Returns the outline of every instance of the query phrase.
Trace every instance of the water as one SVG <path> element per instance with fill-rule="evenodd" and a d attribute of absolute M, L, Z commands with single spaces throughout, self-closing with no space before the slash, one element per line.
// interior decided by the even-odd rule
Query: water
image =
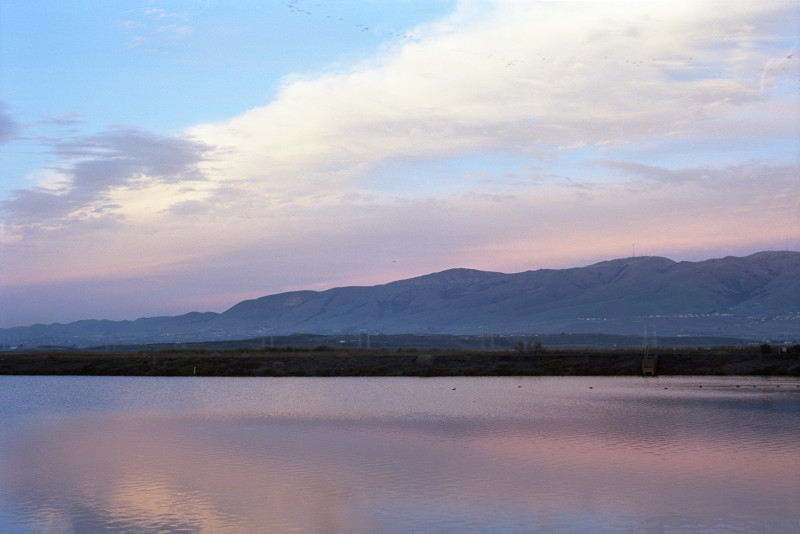
<path fill-rule="evenodd" d="M 25 377 L 1 376 L 0 387 L 0 532 L 610 532 L 798 532 L 800 525 L 800 381 L 793 379 L 725 378 L 215 378 Z"/>

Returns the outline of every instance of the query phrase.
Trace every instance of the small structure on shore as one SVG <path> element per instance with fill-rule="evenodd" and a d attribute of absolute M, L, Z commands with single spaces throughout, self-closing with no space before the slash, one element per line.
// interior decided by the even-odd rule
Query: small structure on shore
<path fill-rule="evenodd" d="M 642 361 L 642 371 L 644 377 L 649 374 L 654 377 L 656 373 L 657 363 L 657 355 L 653 354 L 653 355 L 646 353 L 645 354 Z"/>
<path fill-rule="evenodd" d="M 654 376 L 656 375 L 658 355 L 656 349 L 651 355 L 649 348 L 647 337 L 647 328 L 645 325 L 644 336 L 644 353 L 642 361 L 642 373 L 644 377 L 648 375 Z M 655 328 L 654 331 L 654 339 L 657 339 L 655 335 Z M 656 348 L 657 346 L 657 340 L 656 342 Z"/>

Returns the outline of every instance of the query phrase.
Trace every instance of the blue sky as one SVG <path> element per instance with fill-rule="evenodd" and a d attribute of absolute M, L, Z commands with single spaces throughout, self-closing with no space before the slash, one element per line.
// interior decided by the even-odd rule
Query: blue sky
<path fill-rule="evenodd" d="M 59 123 L 81 132 L 93 133 L 112 125 L 132 125 L 156 132 L 175 133 L 199 123 L 223 120 L 270 101 L 288 77 L 332 71 L 373 55 L 383 42 L 425 20 L 446 14 L 456 3 L 431 1 L 371 2 L 324 2 L 281 1 L 89 2 L 31 2 L 3 0 L 0 18 L 2 33 L 2 101 L 13 108 L 12 119 L 29 126 L 27 134 L 60 135 Z M 32 156 L 48 148 L 34 142 L 3 159 L 3 191 L 25 187 L 24 175 L 41 167 L 43 158 Z"/>
<path fill-rule="evenodd" d="M 583 265 L 636 252 L 687 261 L 800 246 L 800 58 L 797 54 L 800 19 L 799 2 L 573 2 L 469 1 L 235 1 L 48 2 L 0 0 L 0 299 L 0 327 L 91 318 L 125 319 L 198 310 L 222 311 L 240 300 L 288 290 L 380 283 L 458 266 L 508 272 Z"/>

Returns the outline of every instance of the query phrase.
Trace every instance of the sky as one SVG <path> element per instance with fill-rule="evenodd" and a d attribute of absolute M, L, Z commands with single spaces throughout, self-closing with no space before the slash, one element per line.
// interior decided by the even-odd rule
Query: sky
<path fill-rule="evenodd" d="M 94 319 L 124 319 L 226 309 L 240 301 L 285 291 L 383 283 L 458 267 L 507 272 L 581 266 L 616 258 L 651 254 L 686 262 L 800 246 L 800 1 L 741 2 L 437 0 L 264 0 L 86 1 L 0 0 L 0 327 Z"/>

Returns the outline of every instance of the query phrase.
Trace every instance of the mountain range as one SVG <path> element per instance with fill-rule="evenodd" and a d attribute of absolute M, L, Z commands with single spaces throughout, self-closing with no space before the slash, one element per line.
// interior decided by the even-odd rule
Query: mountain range
<path fill-rule="evenodd" d="M 108 344 L 175 343 L 252 338 L 297 333 L 330 334 L 380 333 L 387 334 L 506 334 L 591 333 L 641 335 L 644 329 L 662 336 L 721 336 L 753 339 L 799 341 L 800 337 L 800 252 L 761 252 L 745 257 L 727 257 L 696 262 L 676 261 L 661 257 L 632 257 L 605 261 L 584 267 L 565 269 L 542 269 L 512 274 L 458 268 L 375 286 L 335 288 L 323 291 L 294 291 L 243 301 L 221 313 L 195 312 L 177 316 L 143 318 L 131 321 L 83 320 L 67 324 L 38 325 L 0 329 L 0 346 L 56 345 L 82 347 Z"/>

